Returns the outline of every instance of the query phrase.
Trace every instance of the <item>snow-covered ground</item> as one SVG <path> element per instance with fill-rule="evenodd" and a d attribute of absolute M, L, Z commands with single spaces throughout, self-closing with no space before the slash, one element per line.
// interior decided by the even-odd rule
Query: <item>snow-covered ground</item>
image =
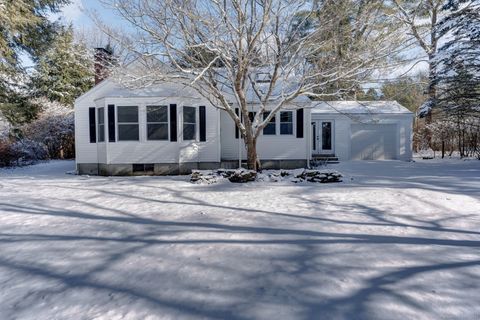
<path fill-rule="evenodd" d="M 83 177 L 63 174 L 73 168 L 73 162 L 53 162 L 24 168 L 0 170 L 0 319 L 333 319 L 480 319 L 480 161 L 430 160 L 414 162 L 345 162 L 331 167 L 346 175 L 345 183 L 336 184 L 294 184 L 290 182 L 268 183 L 198 185 L 187 182 L 187 177 Z"/>

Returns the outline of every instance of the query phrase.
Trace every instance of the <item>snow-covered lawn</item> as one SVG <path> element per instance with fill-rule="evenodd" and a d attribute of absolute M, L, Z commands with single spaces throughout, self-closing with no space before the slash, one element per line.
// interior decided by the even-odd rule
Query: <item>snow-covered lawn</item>
<path fill-rule="evenodd" d="M 12 170 L 0 169 L 0 319 L 310 319 L 480 319 L 480 161 L 431 160 L 413 163 L 392 161 L 342 163 L 332 167 L 346 175 L 345 183 L 336 184 L 294 184 L 290 182 L 268 183 L 196 185 L 188 182 L 186 177 L 88 177 L 65 175 L 66 171 L 73 169 L 73 162 L 54 162 Z"/>

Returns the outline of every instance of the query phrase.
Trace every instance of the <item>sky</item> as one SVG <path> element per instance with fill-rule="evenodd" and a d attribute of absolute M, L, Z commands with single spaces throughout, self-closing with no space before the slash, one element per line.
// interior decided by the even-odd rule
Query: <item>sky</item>
<path fill-rule="evenodd" d="M 79 30 L 88 30 L 91 28 L 95 28 L 95 24 L 88 15 L 87 11 L 92 11 L 98 14 L 103 20 L 109 24 L 115 24 L 115 21 L 119 21 L 112 10 L 105 7 L 97 0 L 72 0 L 71 4 L 65 7 L 62 11 L 62 13 L 52 16 L 52 20 L 60 19 L 68 23 L 72 23 L 75 28 Z M 391 69 L 388 76 L 384 75 L 380 76 L 383 78 L 395 78 L 409 71 L 408 74 L 412 75 L 418 72 L 426 69 L 426 64 L 420 63 L 410 70 L 412 64 L 409 64 L 403 67 L 400 67 L 392 73 Z M 374 85 L 375 88 L 378 85 Z"/>
<path fill-rule="evenodd" d="M 104 17 L 112 14 L 105 8 L 96 0 L 72 0 L 71 4 L 67 6 L 62 10 L 62 13 L 54 18 L 62 17 L 65 21 L 73 23 L 75 27 L 80 28 L 84 27 L 93 26 L 93 23 L 84 10 L 95 10 Z"/>

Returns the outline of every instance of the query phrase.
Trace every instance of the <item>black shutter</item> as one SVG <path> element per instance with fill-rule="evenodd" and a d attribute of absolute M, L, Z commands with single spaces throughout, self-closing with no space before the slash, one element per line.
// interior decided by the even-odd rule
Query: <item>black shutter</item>
<path fill-rule="evenodd" d="M 89 108 L 89 127 L 90 143 L 96 143 L 96 109 L 94 108 Z"/>
<path fill-rule="evenodd" d="M 115 122 L 115 106 L 113 105 L 108 105 L 108 132 L 109 142 L 114 142 L 116 141 Z"/>
<path fill-rule="evenodd" d="M 170 141 L 177 141 L 177 105 L 175 104 L 170 104 Z"/>
<path fill-rule="evenodd" d="M 199 121 L 200 137 L 200 141 L 206 141 L 206 110 L 205 106 L 199 106 Z"/>
<path fill-rule="evenodd" d="M 235 139 L 238 139 L 239 137 L 239 130 L 235 122 L 234 121 L 235 129 Z M 235 108 L 235 113 L 238 117 L 239 115 L 239 108 Z"/>
<path fill-rule="evenodd" d="M 303 138 L 304 136 L 304 110 L 303 108 L 301 109 L 297 109 L 296 120 L 296 137 L 299 138 Z"/>

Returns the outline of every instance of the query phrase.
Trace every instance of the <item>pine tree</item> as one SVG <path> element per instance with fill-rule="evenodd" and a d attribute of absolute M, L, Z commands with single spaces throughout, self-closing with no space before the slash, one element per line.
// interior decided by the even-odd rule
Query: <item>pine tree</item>
<path fill-rule="evenodd" d="M 34 61 L 48 48 L 59 27 L 59 22 L 52 22 L 49 18 L 50 14 L 59 12 L 62 6 L 68 4 L 71 0 L 44 0 L 40 1 L 24 0 L 0 1 L 0 111 L 12 122 L 28 122 L 36 113 L 37 107 L 28 102 L 28 96 L 25 90 L 25 71 L 21 64 L 20 56 L 26 54 Z"/>
<path fill-rule="evenodd" d="M 392 46 L 389 52 L 393 53 L 393 42 L 401 39 L 387 39 L 384 33 L 395 34 L 396 27 L 388 17 L 391 9 L 384 1 L 332 0 L 313 1 L 312 10 L 301 11 L 296 14 L 296 18 L 293 22 L 290 33 L 290 41 L 294 42 L 299 38 L 310 37 L 312 47 L 317 48 L 306 59 L 312 64 L 319 75 L 314 81 L 326 84 L 317 89 L 318 93 L 325 95 L 322 99 L 327 100 L 343 100 L 354 99 L 362 95 L 361 84 L 373 74 L 373 68 L 364 68 L 353 77 L 336 81 L 327 81 L 323 74 L 328 75 L 337 73 L 341 74 L 347 70 L 351 70 L 363 63 L 362 59 L 358 59 L 358 52 L 367 52 L 373 48 L 391 42 Z M 377 52 L 375 63 L 379 68 L 386 60 L 380 48 Z"/>
<path fill-rule="evenodd" d="M 45 97 L 52 101 L 57 101 L 66 105 L 73 105 L 74 100 L 93 86 L 94 82 L 93 58 L 91 53 L 84 44 L 74 41 L 74 36 L 73 29 L 71 26 L 66 28 L 57 36 L 50 49 L 45 52 L 39 59 L 33 77 L 32 83 L 35 96 Z"/>
<path fill-rule="evenodd" d="M 461 0 L 451 0 L 443 7 L 446 14 L 445 18 L 439 23 L 439 34 L 448 35 L 452 38 L 441 46 L 438 53 L 435 58 L 437 73 L 434 80 L 439 90 L 437 101 L 439 108 L 446 112 L 450 112 L 475 113 L 480 112 L 480 0 L 469 1 Z"/>
<path fill-rule="evenodd" d="M 442 35 L 448 35 L 451 39 L 440 47 L 435 59 L 437 73 L 434 80 L 438 90 L 435 104 L 444 121 L 449 121 L 455 123 L 454 132 L 458 146 L 458 150 L 461 156 L 467 156 L 470 151 L 479 149 L 478 139 L 466 139 L 473 132 L 476 137 L 480 135 L 480 0 L 467 1 L 463 0 L 450 0 L 443 8 L 446 16 L 440 21 L 438 32 Z M 442 139 L 442 151 L 444 144 Z"/>

